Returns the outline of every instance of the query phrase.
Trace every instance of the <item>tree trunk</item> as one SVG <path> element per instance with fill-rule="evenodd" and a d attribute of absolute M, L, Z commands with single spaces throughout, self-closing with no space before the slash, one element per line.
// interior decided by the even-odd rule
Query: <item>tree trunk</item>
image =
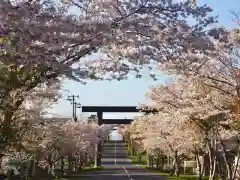
<path fill-rule="evenodd" d="M 150 155 L 150 161 L 151 159 L 150 164 L 153 169 L 154 165 L 154 159 L 152 155 Z"/>
<path fill-rule="evenodd" d="M 141 160 L 139 149 L 137 149 L 137 161 L 140 162 Z"/>
<path fill-rule="evenodd" d="M 70 159 L 68 159 L 68 172 L 70 175 L 71 171 L 71 163 L 72 163 Z"/>
<path fill-rule="evenodd" d="M 174 151 L 174 158 L 173 167 L 171 175 L 175 175 L 175 176 L 179 177 L 180 173 L 180 164 L 179 160 L 178 153 L 177 151 Z"/>
<path fill-rule="evenodd" d="M 156 168 L 159 169 L 160 169 L 160 153 L 157 154 L 156 164 Z"/>
<path fill-rule="evenodd" d="M 26 176 L 33 177 L 35 176 L 35 161 L 36 160 L 33 159 L 29 160 L 28 164 L 25 170 L 24 169 L 25 173 L 26 174 L 28 175 Z M 26 177 L 25 179 L 27 179 Z"/>
<path fill-rule="evenodd" d="M 176 162 L 174 175 L 178 177 L 179 177 L 180 173 L 180 163 L 178 155 L 177 157 L 177 153 L 176 151 L 175 160 L 175 164 Z"/>
<path fill-rule="evenodd" d="M 33 158 L 32 164 L 33 162 L 32 169 L 32 175 L 34 178 L 36 171 L 36 162 Z"/>
<path fill-rule="evenodd" d="M 13 170 L 9 170 L 7 174 L 8 179 L 7 177 L 8 180 L 13 180 L 13 176 L 14 176 Z"/>
<path fill-rule="evenodd" d="M 4 155 L 3 153 L 0 153 L 0 168 L 1 169 L 2 162 Z M 1 152 L 2 149 L 0 149 L 0 152 Z"/>
<path fill-rule="evenodd" d="M 237 157 L 237 161 L 233 170 L 233 179 L 235 179 L 237 175 L 237 172 L 239 164 L 240 157 L 240 153 L 238 150 Z M 239 178 L 239 177 L 238 176 L 238 178 Z"/>
<path fill-rule="evenodd" d="M 160 166 L 161 164 L 160 169 L 161 171 L 164 170 L 165 158 L 166 158 L 163 154 L 161 157 Z"/>
<path fill-rule="evenodd" d="M 131 152 L 131 156 L 135 156 L 136 155 L 135 150 L 135 149 L 132 145 Z"/>
<path fill-rule="evenodd" d="M 74 172 L 78 171 L 77 170 L 77 161 L 75 159 L 74 164 Z"/>
<path fill-rule="evenodd" d="M 198 180 L 202 180 L 203 173 L 202 168 L 203 170 L 203 166 L 200 161 L 199 155 L 197 152 L 196 157 L 198 168 Z"/>
<path fill-rule="evenodd" d="M 61 163 L 60 167 L 61 171 L 61 175 L 63 178 L 64 174 L 64 156 L 63 158 L 62 156 L 61 160 L 60 164 Z"/>
<path fill-rule="evenodd" d="M 150 161 L 150 155 L 148 151 L 147 154 L 147 167 L 151 167 L 151 162 L 150 164 L 151 159 Z"/>
<path fill-rule="evenodd" d="M 209 142 L 207 142 L 207 146 L 209 158 L 210 164 L 209 176 L 209 180 L 214 180 L 216 169 L 216 156 L 214 151 Z"/>
<path fill-rule="evenodd" d="M 130 156 L 134 156 L 134 151 L 133 144 L 133 140 L 131 138 L 130 143 Z"/>
<path fill-rule="evenodd" d="M 176 165 L 175 159 L 174 158 L 172 165 L 173 165 L 170 176 L 173 176 L 175 171 Z"/>
<path fill-rule="evenodd" d="M 11 126 L 13 114 L 15 112 L 13 112 L 8 109 L 6 109 L 5 111 L 4 109 L 3 116 L 3 122 L 1 123 L 0 132 L 0 151 L 2 155 L 2 152 L 6 152 L 5 151 L 8 146 L 10 142 L 11 143 L 15 136 L 14 131 L 13 133 L 12 128 Z"/>
<path fill-rule="evenodd" d="M 220 143 L 222 150 L 222 154 L 224 161 L 225 164 L 227 169 L 227 179 L 225 180 L 233 180 L 232 174 L 233 176 L 232 171 L 232 169 L 230 164 L 227 158 L 226 153 L 226 149 L 224 144 L 220 139 Z"/>
<path fill-rule="evenodd" d="M 47 159 L 48 159 L 49 167 L 48 173 L 49 175 L 49 180 L 53 179 L 52 178 L 53 170 L 53 166 L 52 155 L 49 155 Z"/>

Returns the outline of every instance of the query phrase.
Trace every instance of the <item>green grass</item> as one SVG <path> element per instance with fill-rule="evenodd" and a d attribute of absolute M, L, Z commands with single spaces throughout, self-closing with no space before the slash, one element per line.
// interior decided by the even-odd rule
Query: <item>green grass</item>
<path fill-rule="evenodd" d="M 166 179 L 167 180 L 196 180 L 197 178 L 197 176 L 193 175 L 180 175 L 180 177 L 170 176 L 169 173 L 160 173 L 160 176 Z M 208 177 L 203 177 L 203 180 L 208 180 Z"/>
<path fill-rule="evenodd" d="M 104 169 L 102 166 L 95 167 L 93 166 L 86 165 L 82 167 L 83 168 L 77 171 L 72 172 L 70 175 L 66 175 L 63 177 L 68 179 L 69 177 L 71 180 L 74 179 L 72 180 L 76 179 L 74 178 L 77 177 L 78 173 L 80 175 L 81 173 L 90 172 L 100 171 Z M 60 172 L 62 171 L 56 170 L 55 171 L 56 175 L 60 177 L 62 173 Z M 68 170 L 64 171 L 67 172 L 67 171 Z M 58 180 L 58 178 L 55 179 Z"/>
<path fill-rule="evenodd" d="M 64 176 L 64 178 L 68 179 L 69 180 L 78 180 L 83 179 L 77 176 L 82 174 L 81 173 L 87 172 L 91 172 L 100 171 L 104 169 L 102 166 L 95 167 L 91 166 L 86 166 L 84 167 L 79 171 L 75 172 L 72 173 L 72 174 Z M 57 179 L 53 179 L 55 180 L 59 180 L 59 178 Z"/>
<path fill-rule="evenodd" d="M 78 180 L 83 179 L 84 180 L 84 178 L 83 177 L 79 177 L 77 176 L 78 174 L 81 175 L 81 173 L 87 172 L 91 172 L 100 171 L 104 169 L 102 166 L 95 167 L 91 167 L 88 166 L 84 167 L 81 169 L 81 171 L 74 173 L 76 175 L 72 176 L 71 175 L 69 176 L 64 177 L 69 180 Z"/>
<path fill-rule="evenodd" d="M 146 156 L 142 156 L 141 161 L 138 160 L 136 156 L 132 156 L 128 157 L 132 160 L 132 164 L 138 166 L 146 166 L 147 164 L 147 160 Z"/>
<path fill-rule="evenodd" d="M 158 170 L 154 168 L 148 168 L 147 166 L 147 169 L 153 172 L 159 173 L 160 176 L 167 180 L 197 180 L 197 176 L 196 175 L 192 175 L 180 174 L 180 176 L 178 177 L 174 176 L 170 176 L 170 173 L 165 172 L 161 172 Z M 207 177 L 203 177 L 202 180 L 207 180 L 210 178 L 206 176 Z M 217 178 L 214 180 L 218 180 Z"/>
<path fill-rule="evenodd" d="M 91 167 L 88 166 L 84 167 L 83 167 L 80 172 L 84 172 L 95 171 L 100 171 L 104 169 L 102 166 L 95 167 Z"/>

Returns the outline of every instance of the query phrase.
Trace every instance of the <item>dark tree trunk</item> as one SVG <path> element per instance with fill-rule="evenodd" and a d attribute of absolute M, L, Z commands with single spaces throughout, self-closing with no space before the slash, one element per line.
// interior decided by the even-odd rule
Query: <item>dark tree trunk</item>
<path fill-rule="evenodd" d="M 199 154 L 196 154 L 196 158 L 198 166 L 198 180 L 202 180 L 203 173 L 202 168 L 203 170 L 203 166 L 201 162 L 200 161 Z"/>
<path fill-rule="evenodd" d="M 178 177 L 179 177 L 180 173 L 180 160 L 178 156 L 178 152 L 176 150 L 174 154 L 174 160 L 175 158 L 174 162 L 175 160 L 175 170 L 174 175 Z"/>
<path fill-rule="evenodd" d="M 61 175 L 63 178 L 64 174 L 64 158 L 62 156 L 61 161 Z"/>

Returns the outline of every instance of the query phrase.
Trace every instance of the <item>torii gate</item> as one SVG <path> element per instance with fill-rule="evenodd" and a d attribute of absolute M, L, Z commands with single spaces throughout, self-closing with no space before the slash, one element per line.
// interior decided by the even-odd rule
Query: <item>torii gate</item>
<path fill-rule="evenodd" d="M 121 112 L 130 113 L 143 112 L 146 114 L 153 113 L 157 113 L 158 111 L 157 109 L 153 109 L 145 108 L 145 110 L 138 109 L 136 106 L 82 106 L 82 112 L 93 112 L 97 113 L 98 123 L 98 125 L 107 124 L 129 124 L 134 120 L 132 119 L 103 119 L 103 113 L 105 112 L 110 113 L 108 112 L 115 113 Z M 99 152 L 101 152 L 101 143 L 97 144 L 99 145 L 96 145 L 95 154 L 95 166 L 100 166 L 101 164 L 101 156 Z"/>

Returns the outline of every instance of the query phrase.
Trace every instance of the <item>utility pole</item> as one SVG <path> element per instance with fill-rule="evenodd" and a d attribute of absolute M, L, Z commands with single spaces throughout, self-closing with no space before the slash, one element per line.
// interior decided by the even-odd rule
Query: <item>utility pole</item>
<path fill-rule="evenodd" d="M 77 108 L 81 108 L 82 107 L 81 103 L 74 102 L 74 104 L 75 116 L 77 119 L 76 115 L 77 117 L 77 113 L 76 112 Z"/>
<path fill-rule="evenodd" d="M 76 113 L 74 112 L 76 112 L 75 108 L 76 110 L 75 105 L 76 107 L 76 98 L 79 98 L 79 95 L 75 96 L 77 95 L 72 95 L 67 97 L 69 98 L 67 100 L 71 102 L 72 106 L 72 117 L 75 122 L 77 121 Z"/>

